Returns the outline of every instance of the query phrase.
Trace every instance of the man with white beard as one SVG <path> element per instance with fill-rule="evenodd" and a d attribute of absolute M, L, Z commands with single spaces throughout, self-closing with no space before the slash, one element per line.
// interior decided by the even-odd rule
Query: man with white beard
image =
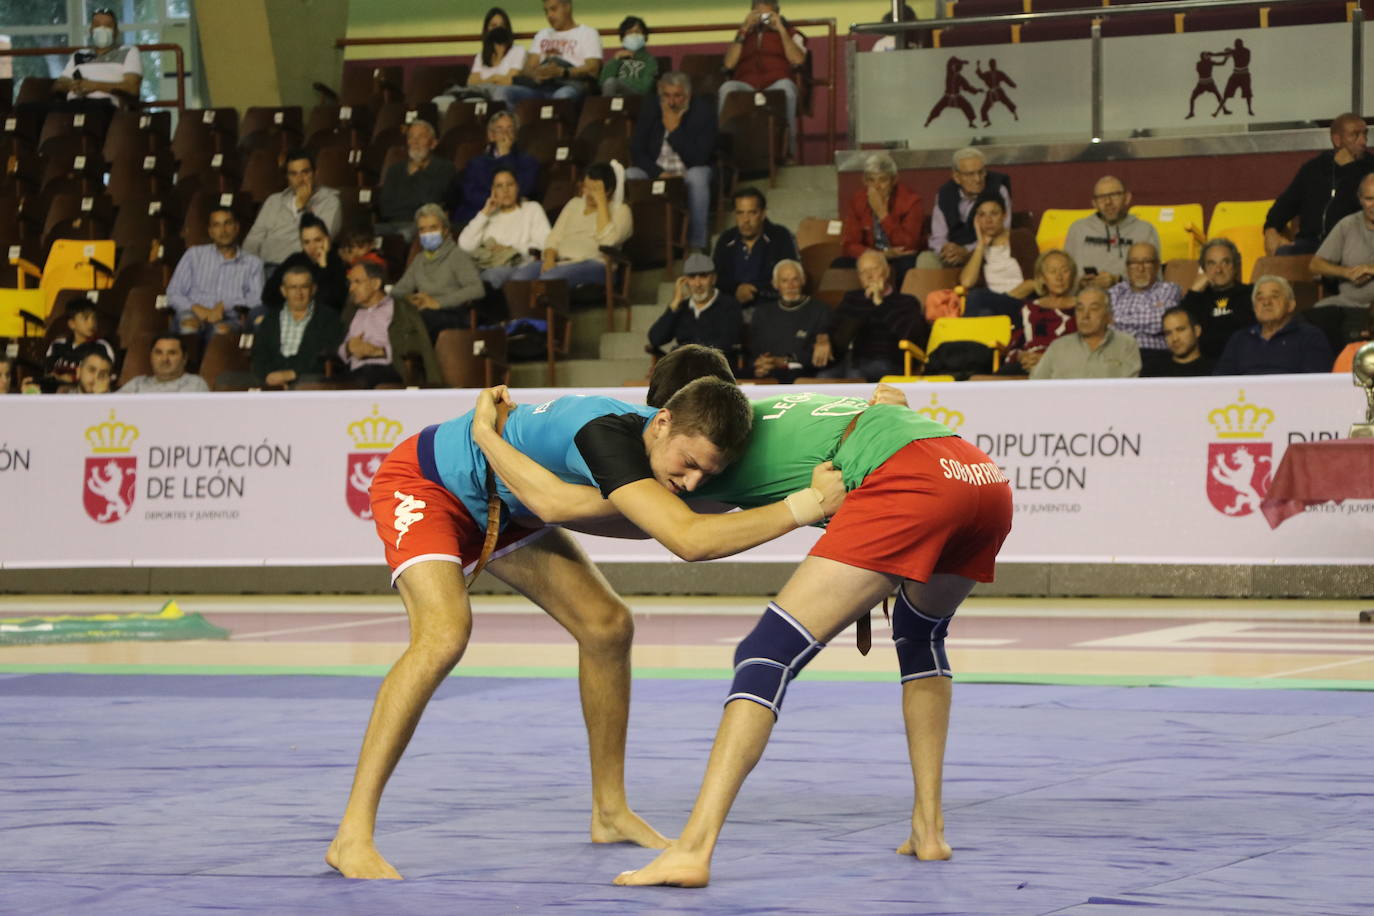
<path fill-rule="evenodd" d="M 733 367 L 743 343 L 743 319 L 741 306 L 733 297 L 716 289 L 715 266 L 711 258 L 697 252 L 686 259 L 682 276 L 675 283 L 672 298 L 665 311 L 649 330 L 648 338 L 651 348 L 660 349 L 674 340 L 677 345 L 698 344 L 722 350 Z"/>

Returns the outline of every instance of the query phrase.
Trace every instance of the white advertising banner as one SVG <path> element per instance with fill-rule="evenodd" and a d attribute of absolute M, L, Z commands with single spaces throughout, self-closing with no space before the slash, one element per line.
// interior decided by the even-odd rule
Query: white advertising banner
<path fill-rule="evenodd" d="M 0 398 L 0 569 L 48 567 L 380 564 L 382 555 L 365 496 L 372 475 L 389 449 L 413 433 L 471 408 L 474 391 L 327 392 Z M 1369 563 L 1374 556 L 1374 502 L 1319 505 L 1271 531 L 1257 507 L 1288 444 L 1340 436 L 1364 413 L 1364 398 L 1346 375 L 1216 379 L 920 384 L 905 386 L 912 406 L 945 422 L 983 449 L 1003 468 L 1015 487 L 1016 521 L 1001 558 L 1010 562 Z M 654 543 L 585 537 L 592 558 L 605 561 L 668 561 L 674 558 Z M 741 555 L 740 560 L 799 561 L 818 534 L 803 530 Z M 569 394 L 566 389 L 516 389 L 516 400 L 530 404 Z M 633 401 L 642 399 L 643 389 L 619 388 L 596 392 Z M 837 386 L 826 393 L 868 395 L 870 386 Z"/>

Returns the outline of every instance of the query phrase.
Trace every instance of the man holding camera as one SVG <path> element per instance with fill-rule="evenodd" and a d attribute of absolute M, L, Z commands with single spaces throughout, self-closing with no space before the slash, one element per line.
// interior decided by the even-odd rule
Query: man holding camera
<path fill-rule="evenodd" d="M 780 89 L 786 95 L 786 104 L 790 154 L 795 158 L 797 154 L 796 114 L 798 90 L 795 72 L 806 60 L 805 38 L 780 15 L 778 0 L 754 0 L 750 11 L 725 54 L 724 63 L 732 78 L 723 83 L 718 91 L 719 107 L 723 110 L 727 94 L 734 92 L 760 92 Z"/>

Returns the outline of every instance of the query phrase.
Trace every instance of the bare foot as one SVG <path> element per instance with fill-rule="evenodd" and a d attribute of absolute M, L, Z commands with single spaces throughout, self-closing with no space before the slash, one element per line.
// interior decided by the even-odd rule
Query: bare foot
<path fill-rule="evenodd" d="M 670 841 L 649 825 L 638 815 L 627 807 L 614 814 L 593 814 L 591 826 L 591 838 L 593 843 L 632 843 L 646 848 L 663 849 L 669 847 Z"/>
<path fill-rule="evenodd" d="M 930 861 L 949 860 L 952 855 L 952 849 L 944 839 L 941 830 L 922 831 L 923 835 L 918 836 L 918 832 L 913 830 L 908 839 L 896 850 L 898 854 L 913 856 L 922 861 Z"/>
<path fill-rule="evenodd" d="M 380 855 L 371 841 L 352 841 L 342 840 L 336 835 L 325 856 L 325 862 L 346 878 L 369 879 L 383 879 L 402 880 L 402 876 Z"/>
<path fill-rule="evenodd" d="M 682 887 L 705 887 L 710 881 L 709 859 L 683 851 L 675 847 L 670 847 L 644 868 L 634 871 L 621 872 L 612 883 L 623 886 L 664 885 Z"/>

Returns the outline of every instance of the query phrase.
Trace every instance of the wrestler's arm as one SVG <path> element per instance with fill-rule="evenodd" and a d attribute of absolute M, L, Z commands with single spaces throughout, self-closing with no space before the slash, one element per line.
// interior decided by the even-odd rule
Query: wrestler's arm
<path fill-rule="evenodd" d="M 604 519 L 618 516 L 619 510 L 602 496 L 597 488 L 564 481 L 516 449 L 487 424 L 473 422 L 474 441 L 482 450 L 497 475 L 516 498 L 538 518 L 549 524 L 563 524 L 571 521 Z"/>
<path fill-rule="evenodd" d="M 602 537 L 640 540 L 651 539 L 650 535 L 624 517 L 617 515 L 609 519 L 580 521 L 564 524 L 563 527 L 580 533 Z M 705 499 L 701 500 L 693 499 L 690 504 L 694 511 L 702 513 L 719 513 L 731 511 L 734 506 Z"/>

